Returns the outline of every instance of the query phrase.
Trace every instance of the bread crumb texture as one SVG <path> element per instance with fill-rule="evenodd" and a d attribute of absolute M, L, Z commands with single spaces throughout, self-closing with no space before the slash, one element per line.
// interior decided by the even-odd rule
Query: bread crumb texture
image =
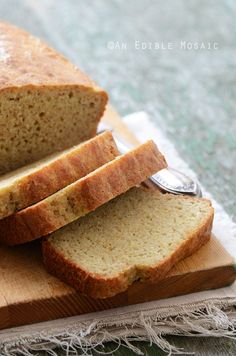
<path fill-rule="evenodd" d="M 149 279 L 154 281 L 160 277 L 160 271 L 167 272 L 179 260 L 193 252 L 209 239 L 213 215 L 213 209 L 209 201 L 204 199 L 199 199 L 147 191 L 140 188 L 134 188 L 126 193 L 114 199 L 83 218 L 79 219 L 54 233 L 44 243 L 45 260 L 50 271 L 80 290 L 95 297 L 107 297 L 127 289 L 128 285 L 139 279 L 144 280 Z M 91 280 L 92 287 L 83 280 L 83 271 Z M 48 250 L 53 257 L 47 256 Z M 96 290 L 96 280 L 99 282 Z"/>

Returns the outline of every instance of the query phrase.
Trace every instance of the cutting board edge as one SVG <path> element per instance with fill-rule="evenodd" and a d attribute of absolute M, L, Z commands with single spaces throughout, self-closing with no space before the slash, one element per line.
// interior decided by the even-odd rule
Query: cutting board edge
<path fill-rule="evenodd" d="M 221 267 L 217 267 L 213 269 L 208 269 L 201 271 L 190 272 L 177 276 L 171 276 L 155 284 L 150 284 L 138 282 L 133 285 L 125 292 L 111 298 L 100 300 L 92 299 L 81 295 L 73 290 L 68 294 L 51 298 L 40 298 L 29 303 L 27 301 L 6 306 L 0 308 L 0 320 L 4 320 L 0 324 L 0 330 L 7 328 L 57 319 L 115 308 L 129 305 L 178 296 L 186 294 L 210 290 L 228 286 L 236 280 L 236 270 L 233 264 Z M 141 292 L 150 291 L 149 287 L 155 287 L 155 291 L 152 291 L 153 295 L 147 297 Z M 199 282 L 195 289 L 191 286 L 192 278 L 197 278 Z M 87 308 L 82 311 L 77 308 L 82 301 L 83 307 L 87 304 Z M 175 288 L 175 292 L 167 292 L 170 285 Z M 181 291 L 178 290 L 180 280 L 182 280 L 181 287 Z M 218 282 L 216 280 L 220 275 L 221 277 Z M 49 314 L 53 311 L 53 317 Z M 185 283 L 185 287 L 183 289 L 183 283 Z M 208 286 L 204 285 L 208 282 Z"/>

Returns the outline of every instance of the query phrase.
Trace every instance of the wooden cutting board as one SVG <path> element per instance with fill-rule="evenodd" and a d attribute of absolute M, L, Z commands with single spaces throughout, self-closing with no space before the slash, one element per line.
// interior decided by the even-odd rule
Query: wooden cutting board
<path fill-rule="evenodd" d="M 80 314 L 158 299 L 209 289 L 221 287 L 231 284 L 235 280 L 236 274 L 233 259 L 213 236 L 211 241 L 200 250 L 192 256 L 184 260 L 172 269 L 165 279 L 157 284 L 144 285 L 138 281 L 125 292 L 112 298 L 104 300 L 95 300 L 85 297 L 47 273 L 43 267 L 40 248 L 40 240 L 25 245 L 11 248 L 0 246 L 0 329 L 5 328 Z M 124 125 L 119 117 L 110 107 L 105 114 L 104 120 L 109 123 L 127 140 L 135 144 L 136 140 Z"/>

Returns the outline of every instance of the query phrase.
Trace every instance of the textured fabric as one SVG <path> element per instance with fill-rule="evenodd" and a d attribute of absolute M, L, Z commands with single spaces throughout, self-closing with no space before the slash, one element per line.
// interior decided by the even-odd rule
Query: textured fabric
<path fill-rule="evenodd" d="M 124 344 L 138 354 L 142 354 L 140 350 L 132 345 L 131 340 L 148 340 L 155 343 L 165 351 L 182 353 L 167 342 L 164 337 L 165 334 L 216 336 L 226 336 L 234 339 L 236 335 L 236 313 L 233 307 L 236 303 L 236 283 L 228 287 L 210 291 L 206 291 L 145 303 L 94 313 L 51 321 L 43 323 L 0 331 L 0 347 L 1 355 L 12 355 L 20 350 L 23 355 L 31 355 L 31 350 L 53 350 L 57 345 L 67 350 L 81 349 L 85 355 L 106 341 L 115 341 L 119 344 Z M 184 172 L 190 176 L 196 178 L 194 173 L 179 156 L 176 150 L 166 137 L 150 121 L 146 113 L 140 112 L 125 117 L 124 121 L 136 135 L 140 141 L 144 141 L 148 138 L 154 138 L 161 152 L 165 154 L 169 165 Z M 215 209 L 214 233 L 229 252 L 236 258 L 236 226 L 224 210 L 203 187 L 203 195 L 211 199 Z"/>

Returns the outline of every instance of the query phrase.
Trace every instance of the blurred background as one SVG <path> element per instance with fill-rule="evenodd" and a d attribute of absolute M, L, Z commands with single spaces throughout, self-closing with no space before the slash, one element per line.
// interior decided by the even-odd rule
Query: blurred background
<path fill-rule="evenodd" d="M 224 206 L 228 213 L 236 219 L 236 144 L 236 28 L 235 24 L 236 12 L 236 2 L 232 0 L 211 0 L 205 1 L 185 0 L 92 0 L 88 1 L 64 0 L 57 1 L 49 0 L 1 0 L 0 5 L 1 18 L 11 22 L 41 37 L 88 73 L 97 83 L 109 92 L 111 102 L 119 113 L 123 115 L 140 110 L 146 110 L 157 126 L 162 129 L 175 145 L 181 155 L 197 173 L 200 180 Z"/>

